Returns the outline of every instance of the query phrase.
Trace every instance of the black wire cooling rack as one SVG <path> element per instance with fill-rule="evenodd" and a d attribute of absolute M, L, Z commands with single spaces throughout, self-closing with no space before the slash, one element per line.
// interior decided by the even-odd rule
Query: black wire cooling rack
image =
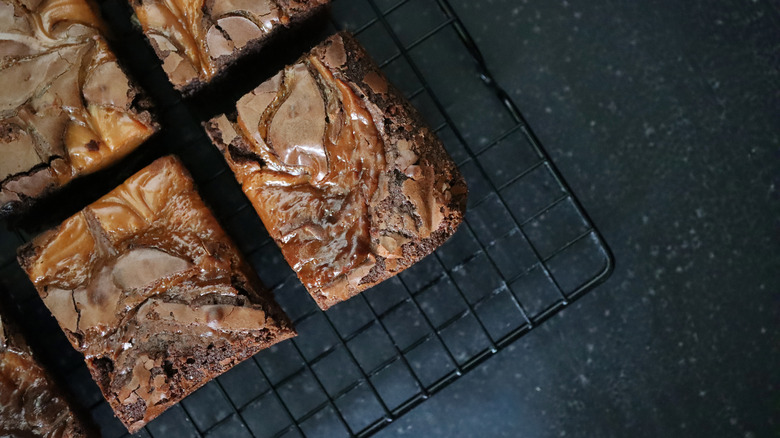
<path fill-rule="evenodd" d="M 176 152 L 190 169 L 205 200 L 295 323 L 300 335 L 256 355 L 200 389 L 135 435 L 143 437 L 310 437 L 367 436 L 381 429 L 575 300 L 611 274 L 612 259 L 607 246 L 512 101 L 494 80 L 478 49 L 447 0 L 333 0 L 326 31 L 351 30 L 436 131 L 467 180 L 470 191 L 466 222 L 446 245 L 405 272 L 328 311 L 321 313 L 286 263 L 198 123 L 208 115 L 229 109 L 239 97 L 279 67 L 242 68 L 251 85 L 243 90 L 205 92 L 205 97 L 182 101 L 166 81 L 156 59 L 131 23 L 127 5 L 103 4 L 104 14 L 119 37 L 114 49 L 157 104 L 164 130 L 116 169 L 76 182 L 32 213 L 39 221 L 4 225 L 0 233 L 0 283 L 9 292 L 41 358 L 70 389 L 77 405 L 90 412 L 106 438 L 126 436 L 126 430 L 113 416 L 79 356 L 69 345 L 14 259 L 16 247 L 91 202 L 157 156 Z M 299 51 L 284 62 L 296 59 Z"/>

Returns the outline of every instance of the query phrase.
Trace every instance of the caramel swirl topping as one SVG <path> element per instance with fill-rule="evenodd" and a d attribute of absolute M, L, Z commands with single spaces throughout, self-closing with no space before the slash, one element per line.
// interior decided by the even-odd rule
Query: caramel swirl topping
<path fill-rule="evenodd" d="M 253 140 L 248 152 L 264 160 L 262 169 L 246 168 L 243 180 L 244 191 L 258 196 L 250 196 L 256 209 L 275 239 L 283 243 L 282 252 L 308 288 L 320 288 L 360 266 L 373 263 L 369 213 L 369 205 L 377 192 L 380 174 L 385 168 L 384 144 L 371 115 L 349 85 L 338 79 L 315 57 L 311 57 L 288 68 L 283 73 L 240 100 L 237 106 L 238 117 L 236 125 L 246 138 Z"/>
<path fill-rule="evenodd" d="M 465 183 L 434 133 L 423 122 L 420 116 L 391 84 L 357 41 L 346 32 L 331 37 L 238 101 L 235 113 L 219 116 L 205 124 L 207 131 L 241 184 L 245 193 L 288 262 L 317 303 L 323 310 L 399 273 L 430 253 L 453 233 L 462 219 L 467 190 Z"/>
<path fill-rule="evenodd" d="M 37 237 L 20 258 L 22 265 L 75 348 L 84 354 L 89 363 L 106 361 L 112 364 L 107 376 L 98 382 L 114 409 L 121 413 L 142 402 L 147 409 L 131 419 L 139 425 L 157 415 L 166 407 L 163 402 L 172 394 L 166 389 L 175 384 L 188 391 L 203 382 L 159 372 L 169 359 L 195 357 L 194 351 L 203 351 L 241 339 L 261 339 L 278 324 L 232 244 L 196 193 L 193 183 L 180 162 L 171 156 L 156 161 L 127 180 L 120 186 L 69 219 L 59 228 Z"/>
<path fill-rule="evenodd" d="M 175 86 L 182 87 L 197 81 L 207 82 L 217 74 L 224 61 L 219 58 L 229 56 L 271 32 L 277 24 L 289 22 L 289 18 L 274 0 L 141 0 L 135 7 L 136 14 L 159 57 L 163 62 L 163 68 Z"/>
<path fill-rule="evenodd" d="M 458 196 L 465 200 L 465 187 L 440 143 L 393 87 L 356 41 L 346 34 L 336 34 L 238 101 L 235 113 L 214 118 L 205 127 L 222 153 L 252 204 L 289 264 L 317 302 L 324 309 L 398 273 L 429 253 L 460 221 L 460 213 L 450 201 L 453 197 L 452 182 L 457 186 Z"/>
<path fill-rule="evenodd" d="M 24 173 L 39 165 L 47 164 L 51 184 L 62 185 L 78 175 L 90 173 L 102 168 L 128 153 L 154 132 L 155 128 L 147 115 L 141 116 L 132 107 L 135 92 L 102 36 L 104 25 L 95 12 L 94 6 L 89 0 L 45 0 L 39 3 L 16 0 L 0 0 L 0 82 L 4 87 L 0 97 L 0 149 L 9 159 L 0 164 L 0 179 Z M 4 184 L 0 202 L 5 202 L 12 188 Z"/>

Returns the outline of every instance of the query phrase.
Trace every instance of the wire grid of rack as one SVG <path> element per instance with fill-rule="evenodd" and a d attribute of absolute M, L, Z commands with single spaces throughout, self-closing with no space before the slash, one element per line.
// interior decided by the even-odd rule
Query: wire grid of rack
<path fill-rule="evenodd" d="M 513 102 L 494 81 L 475 44 L 447 0 L 334 0 L 331 12 L 332 28 L 352 31 L 389 76 L 431 124 L 462 171 L 470 188 L 467 219 L 455 236 L 434 253 L 405 272 L 328 311 L 321 313 L 285 262 L 242 193 L 185 105 L 165 82 L 153 94 L 165 119 L 178 121 L 147 148 L 147 156 L 178 153 L 192 173 L 203 196 L 295 324 L 301 335 L 256 355 L 206 385 L 135 435 L 170 438 L 182 436 L 230 437 L 367 436 L 387 425 L 573 301 L 611 274 L 612 258 L 603 240 L 551 162 Z M 28 323 L 34 321 L 44 359 L 98 423 L 104 437 L 126 436 L 126 432 L 101 396 L 78 354 L 69 345 L 13 258 L 15 248 L 32 237 L 24 230 L 4 229 L 0 233 L 0 282 L 10 293 Z M 161 74 L 148 49 L 127 56 L 136 56 L 161 78 Z"/>

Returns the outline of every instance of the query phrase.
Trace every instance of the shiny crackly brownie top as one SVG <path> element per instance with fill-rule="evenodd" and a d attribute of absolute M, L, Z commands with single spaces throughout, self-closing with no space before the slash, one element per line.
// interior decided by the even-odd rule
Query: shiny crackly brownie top
<path fill-rule="evenodd" d="M 8 436 L 58 438 L 80 437 L 85 436 L 82 428 L 46 373 L 34 358 L 26 344 L 7 322 L 0 319 L 0 436 Z"/>
<path fill-rule="evenodd" d="M 67 220 L 58 228 L 40 236 L 20 252 L 20 262 L 73 345 L 86 356 L 94 377 L 122 419 L 132 431 L 205 382 L 213 372 L 224 372 L 232 360 L 230 353 L 233 343 L 243 343 L 253 353 L 267 344 L 281 329 L 288 338 L 293 332 L 282 326 L 268 300 L 261 298 L 259 286 L 234 247 L 194 190 L 192 181 L 176 158 L 166 157 L 158 160 L 133 176 L 119 187 Z M 217 351 L 227 352 L 225 357 L 218 357 Z M 219 363 L 208 362 L 215 358 Z"/>
<path fill-rule="evenodd" d="M 226 62 L 243 49 L 261 41 L 277 28 L 309 14 L 314 9 L 326 4 L 329 0 L 130 0 L 150 42 L 163 63 L 163 67 L 175 87 L 180 88 L 196 82 L 209 82 Z"/>
<path fill-rule="evenodd" d="M 397 93 L 390 97 L 388 82 L 355 41 L 344 33 L 333 37 L 238 101 L 235 121 L 223 115 L 211 121 L 210 134 L 219 133 L 217 142 L 252 203 L 288 261 L 310 292 L 324 296 L 319 303 L 324 307 L 355 293 L 372 278 L 372 272 L 395 273 L 431 250 L 418 245 L 442 227 L 456 227 L 461 213 L 447 207 L 454 195 L 465 200 L 465 186 L 455 167 L 431 132 L 412 115 L 407 103 Z M 390 118 L 402 123 L 390 127 Z"/>
<path fill-rule="evenodd" d="M 51 188 L 63 185 L 76 176 L 97 170 L 125 155 L 153 133 L 155 129 L 148 113 L 135 111 L 134 104 L 136 92 L 119 66 L 101 35 L 103 25 L 88 0 L 0 0 L 0 157 L 0 183 L 0 205 L 37 196 Z"/>

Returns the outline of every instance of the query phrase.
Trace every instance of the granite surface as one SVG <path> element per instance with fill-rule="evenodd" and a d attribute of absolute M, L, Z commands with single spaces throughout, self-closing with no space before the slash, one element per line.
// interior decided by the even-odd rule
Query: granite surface
<path fill-rule="evenodd" d="M 610 280 L 390 426 L 378 436 L 640 437 L 679 436 L 759 437 L 780 435 L 780 274 L 780 40 L 780 5 L 769 0 L 661 0 L 638 2 L 611 0 L 506 0 L 484 1 L 456 0 L 452 2 L 483 51 L 489 65 L 499 81 L 514 98 L 614 251 L 618 266 Z"/>

